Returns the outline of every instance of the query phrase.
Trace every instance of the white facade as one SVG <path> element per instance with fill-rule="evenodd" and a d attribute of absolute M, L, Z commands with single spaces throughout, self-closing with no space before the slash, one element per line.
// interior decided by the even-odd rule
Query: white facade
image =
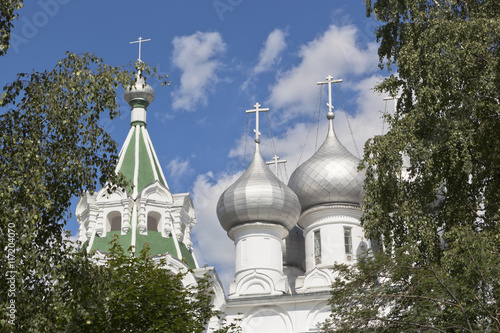
<path fill-rule="evenodd" d="M 334 278 L 332 271 L 333 264 L 338 263 L 353 264 L 358 256 L 363 254 L 370 244 L 365 238 L 359 220 L 361 213 L 360 207 L 344 205 L 327 205 L 312 208 L 302 213 L 298 223 L 306 228 L 293 229 L 300 232 L 303 239 L 302 246 L 297 239 L 291 241 L 294 252 L 285 252 L 275 246 L 266 245 L 272 238 L 267 234 L 269 230 L 260 225 L 255 225 L 245 230 L 245 238 L 255 237 L 253 248 L 258 249 L 253 251 L 241 251 L 236 242 L 235 281 L 231 285 L 225 311 L 227 321 L 239 320 L 244 333 L 257 332 L 317 332 L 322 322 L 326 320 L 331 312 L 328 303 L 330 296 L 329 290 Z M 280 280 L 280 286 L 287 286 L 278 292 L 256 287 L 256 285 L 264 285 L 263 281 L 270 280 L 284 271 L 284 279 Z M 240 276 L 242 267 L 240 263 L 252 263 L 252 269 L 248 271 L 242 284 Z M 283 254 L 279 261 L 285 265 L 278 268 L 274 265 L 272 271 L 261 269 L 277 263 L 275 257 L 276 253 Z M 299 250 L 303 251 L 303 262 L 292 262 L 301 257 Z M 286 247 L 287 237 L 282 241 L 282 248 Z M 319 234 L 320 244 L 315 243 L 315 237 Z M 346 230 L 350 230 L 350 237 L 346 234 Z"/>
<path fill-rule="evenodd" d="M 288 294 L 277 297 L 264 296 L 245 299 L 229 300 L 227 304 L 226 313 L 227 318 L 240 320 L 242 331 L 246 333 L 280 333 L 303 332 L 317 332 L 319 327 L 328 317 L 330 308 L 328 304 L 329 292 L 316 293 L 297 295 Z"/>

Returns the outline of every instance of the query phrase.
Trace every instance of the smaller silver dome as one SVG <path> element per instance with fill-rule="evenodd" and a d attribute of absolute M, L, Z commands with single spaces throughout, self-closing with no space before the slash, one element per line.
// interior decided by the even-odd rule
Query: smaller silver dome
<path fill-rule="evenodd" d="M 133 100 L 145 100 L 148 104 L 152 103 L 155 97 L 155 93 L 152 87 L 146 84 L 143 76 L 139 73 L 140 74 L 136 74 L 137 80 L 134 86 L 130 86 L 125 89 L 123 96 L 126 102 L 130 104 Z"/>
<path fill-rule="evenodd" d="M 300 203 L 295 193 L 285 184 L 278 179 L 269 169 L 260 155 L 259 145 L 257 143 L 253 159 L 250 165 L 243 175 L 234 183 L 226 189 L 219 199 L 217 206 L 217 212 L 218 218 L 223 228 L 227 231 L 236 226 L 248 223 L 256 222 L 260 222 L 283 225 L 289 231 L 295 226 L 298 220 L 300 212 Z"/>
<path fill-rule="evenodd" d="M 357 169 L 360 160 L 348 151 L 338 140 L 333 129 L 333 112 L 329 112 L 327 116 L 330 123 L 327 137 L 322 145 L 310 159 L 305 162 L 294 171 L 291 176 L 288 185 L 297 195 L 301 203 L 302 211 L 317 205 L 332 203 L 349 203 L 359 205 L 361 204 L 362 194 L 363 174 L 359 173 Z"/>

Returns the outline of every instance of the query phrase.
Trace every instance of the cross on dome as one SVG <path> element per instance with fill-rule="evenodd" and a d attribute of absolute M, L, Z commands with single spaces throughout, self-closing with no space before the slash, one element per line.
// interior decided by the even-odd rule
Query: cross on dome
<path fill-rule="evenodd" d="M 254 106 L 255 109 L 250 110 L 246 110 L 246 113 L 256 113 L 256 128 L 254 129 L 255 135 L 255 140 L 256 144 L 259 144 L 260 142 L 259 136 L 262 134 L 259 131 L 259 113 L 262 112 L 268 112 L 269 110 L 269 108 L 259 108 L 262 106 L 257 102 Z"/>
<path fill-rule="evenodd" d="M 317 86 L 318 85 L 328 84 L 329 96 L 329 101 L 327 104 L 327 105 L 329 108 L 329 112 L 333 112 L 334 107 L 333 107 L 332 103 L 331 84 L 334 83 L 338 83 L 342 82 L 342 79 L 335 79 L 330 75 L 329 74 L 326 78 L 326 81 L 317 82 Z"/>
<path fill-rule="evenodd" d="M 285 163 L 288 161 L 286 160 L 280 160 L 280 158 L 279 156 L 275 154 L 272 159 L 274 160 L 266 162 L 266 165 L 269 165 L 274 164 L 275 166 L 275 174 L 278 175 L 278 164 L 281 163 Z"/>
<path fill-rule="evenodd" d="M 142 39 L 142 37 L 139 37 L 137 41 L 133 41 L 128 43 L 131 44 L 138 43 L 139 45 L 139 58 L 137 59 L 140 63 L 142 62 L 141 57 L 141 48 L 142 42 L 150 41 L 152 39 Z"/>

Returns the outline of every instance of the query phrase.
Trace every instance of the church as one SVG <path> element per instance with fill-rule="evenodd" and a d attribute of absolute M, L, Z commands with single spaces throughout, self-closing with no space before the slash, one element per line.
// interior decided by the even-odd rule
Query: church
<path fill-rule="evenodd" d="M 212 278 L 214 291 L 213 308 L 223 312 L 228 322 L 239 321 L 243 332 L 317 332 L 319 326 L 329 315 L 329 289 L 334 278 L 331 267 L 336 263 L 350 264 L 372 244 L 365 237 L 360 223 L 363 175 L 356 170 L 360 160 L 349 152 L 337 139 L 334 129 L 334 116 L 331 98 L 331 84 L 336 81 L 330 76 L 320 84 L 327 84 L 329 88 L 328 130 L 323 143 L 313 155 L 293 172 L 287 184 L 278 179 L 263 159 L 260 150 L 259 113 L 268 111 L 257 103 L 247 113 L 255 113 L 256 122 L 253 159 L 243 175 L 224 191 L 215 208 L 220 224 L 235 245 L 234 280 L 225 291 L 214 268 L 198 263 L 191 239 L 191 232 L 197 223 L 194 205 L 189 193 L 171 193 L 146 127 L 147 108 L 154 101 L 154 91 L 139 74 L 136 85 L 125 90 L 124 97 L 131 108 L 130 130 L 120 152 L 116 172 L 121 172 L 130 183 L 126 191 L 107 194 L 107 187 L 92 195 L 88 194 L 80 198 L 76 210 L 79 232 L 78 239 L 86 251 L 96 253 L 96 260 L 103 261 L 114 234 L 118 234 L 122 247 L 140 249 L 148 242 L 155 260 L 164 259 L 171 270 L 175 272 L 192 269 L 185 277 L 185 285 L 193 283 L 206 273 Z M 208 327 L 209 332 L 218 327 L 219 322 L 215 317 Z"/>

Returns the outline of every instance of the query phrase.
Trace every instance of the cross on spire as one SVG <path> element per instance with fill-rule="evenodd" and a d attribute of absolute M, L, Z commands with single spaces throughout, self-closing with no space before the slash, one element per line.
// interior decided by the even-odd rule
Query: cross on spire
<path fill-rule="evenodd" d="M 142 62 L 141 57 L 141 48 L 142 42 L 150 41 L 152 39 L 142 39 L 142 37 L 139 37 L 137 41 L 133 41 L 128 43 L 131 44 L 138 43 L 139 45 L 139 58 L 137 59 L 140 63 Z"/>
<path fill-rule="evenodd" d="M 333 112 L 334 107 L 333 107 L 332 103 L 331 84 L 334 83 L 338 83 L 342 82 L 342 79 L 335 79 L 330 75 L 329 74 L 326 78 L 326 81 L 317 82 L 317 86 L 318 85 L 328 84 L 329 96 L 329 101 L 327 104 L 327 105 L 329 108 L 329 112 Z"/>
<path fill-rule="evenodd" d="M 269 165 L 274 164 L 275 166 L 275 174 L 278 175 L 278 164 L 281 163 L 285 163 L 288 161 L 286 160 L 279 160 L 280 158 L 279 156 L 275 154 L 272 159 L 274 160 L 266 162 L 266 165 Z"/>
<path fill-rule="evenodd" d="M 257 102 L 254 106 L 255 109 L 250 110 L 246 110 L 246 113 L 256 113 L 256 128 L 254 129 L 255 135 L 255 140 L 254 140 L 258 145 L 260 142 L 259 136 L 262 134 L 259 131 L 259 113 L 261 112 L 265 112 L 269 111 L 269 108 L 259 108 L 262 106 Z"/>

